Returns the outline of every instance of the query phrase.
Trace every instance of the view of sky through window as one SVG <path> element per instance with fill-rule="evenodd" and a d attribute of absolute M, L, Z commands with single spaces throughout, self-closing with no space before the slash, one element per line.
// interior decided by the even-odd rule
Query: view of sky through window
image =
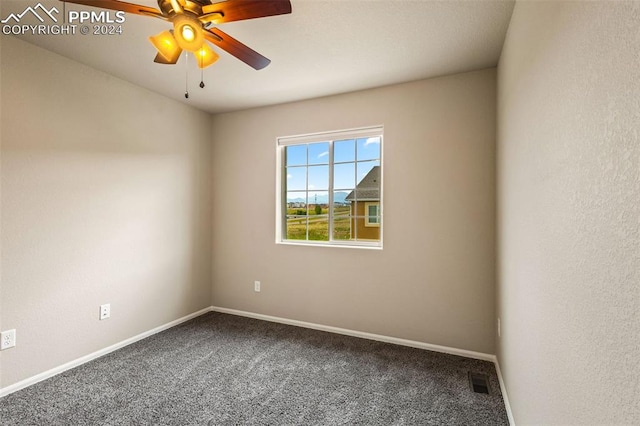
<path fill-rule="evenodd" d="M 290 191 L 309 191 L 309 203 L 313 203 L 317 196 L 322 198 L 318 202 L 328 203 L 330 146 L 329 142 L 316 143 L 288 146 L 286 152 L 287 180 L 286 185 L 288 202 L 303 201 L 304 194 Z M 333 144 L 334 179 L 333 186 L 334 190 L 342 189 L 349 192 L 354 189 L 357 183 L 369 173 L 373 167 L 380 165 L 380 137 L 374 137 L 338 141 Z"/>

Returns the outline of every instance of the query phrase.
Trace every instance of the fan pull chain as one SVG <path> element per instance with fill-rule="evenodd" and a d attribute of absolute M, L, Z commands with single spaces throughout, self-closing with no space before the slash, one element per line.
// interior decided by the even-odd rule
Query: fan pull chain
<path fill-rule="evenodd" d="M 188 54 L 185 50 L 185 62 L 186 66 L 185 79 L 185 98 L 187 99 L 189 98 L 188 87 Z"/>
<path fill-rule="evenodd" d="M 63 1 L 63 23 L 67 24 L 66 23 L 66 1 Z"/>
<path fill-rule="evenodd" d="M 205 86 L 205 84 L 203 80 L 203 76 L 204 68 L 202 66 L 203 62 L 203 58 L 201 57 L 201 76 L 200 88 L 204 88 Z"/>

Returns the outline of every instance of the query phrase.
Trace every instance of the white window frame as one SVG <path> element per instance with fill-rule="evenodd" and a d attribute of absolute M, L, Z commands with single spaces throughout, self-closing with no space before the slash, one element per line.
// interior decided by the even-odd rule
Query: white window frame
<path fill-rule="evenodd" d="M 384 169 L 383 162 L 384 130 L 383 125 L 375 126 L 326 132 L 280 137 L 276 138 L 276 209 L 275 240 L 276 244 L 307 246 L 342 247 L 372 249 L 383 249 L 383 179 Z M 363 240 L 332 240 L 333 232 L 333 224 L 332 217 L 334 192 L 333 187 L 333 142 L 338 141 L 363 138 L 367 137 L 380 137 L 380 198 L 378 202 L 379 206 L 379 223 L 370 225 L 380 227 L 379 241 Z M 285 203 L 287 197 L 285 192 L 286 188 L 284 184 L 286 182 L 284 156 L 285 146 L 314 143 L 325 142 L 330 142 L 329 177 L 329 241 L 297 240 L 289 240 L 285 239 L 286 225 Z M 368 221 L 368 215 L 365 213 L 365 220 Z"/>

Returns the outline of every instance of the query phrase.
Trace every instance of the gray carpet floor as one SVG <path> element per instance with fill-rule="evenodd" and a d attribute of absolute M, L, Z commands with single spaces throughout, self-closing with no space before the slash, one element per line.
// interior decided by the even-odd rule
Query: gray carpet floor
<path fill-rule="evenodd" d="M 494 366 L 488 362 L 218 313 L 209 313 L 0 399 L 0 424 L 5 425 L 509 425 Z M 468 371 L 485 374 L 489 377 L 490 395 L 471 392 Z"/>

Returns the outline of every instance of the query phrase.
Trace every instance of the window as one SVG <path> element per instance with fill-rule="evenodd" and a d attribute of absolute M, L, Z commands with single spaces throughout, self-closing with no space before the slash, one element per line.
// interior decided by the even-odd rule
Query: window
<path fill-rule="evenodd" d="M 382 151 L 383 127 L 375 127 L 319 134 L 278 138 L 278 186 L 276 242 L 369 247 L 382 247 Z"/>
<path fill-rule="evenodd" d="M 365 211 L 367 212 L 365 218 L 365 226 L 370 227 L 379 227 L 379 203 L 365 202 Z"/>

